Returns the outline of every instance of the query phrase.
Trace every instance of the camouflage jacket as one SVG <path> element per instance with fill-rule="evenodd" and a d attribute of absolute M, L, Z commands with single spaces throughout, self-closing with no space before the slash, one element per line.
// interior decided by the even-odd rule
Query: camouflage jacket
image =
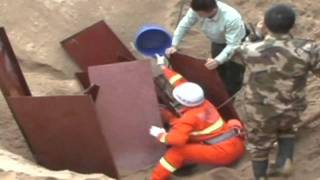
<path fill-rule="evenodd" d="M 254 43 L 245 43 L 238 49 L 237 54 L 242 63 L 246 66 L 246 71 L 244 77 L 244 84 L 243 95 L 247 102 L 260 103 L 267 105 L 271 105 L 282 110 L 296 108 L 305 106 L 305 88 L 309 72 L 312 72 L 320 77 L 320 46 L 313 41 L 300 39 L 296 39 L 288 35 L 281 36 L 269 35 L 263 41 Z"/>

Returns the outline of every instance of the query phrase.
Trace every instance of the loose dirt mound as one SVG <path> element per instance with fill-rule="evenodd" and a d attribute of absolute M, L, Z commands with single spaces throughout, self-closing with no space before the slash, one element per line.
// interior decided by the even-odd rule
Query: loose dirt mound
<path fill-rule="evenodd" d="M 20 156 L 16 155 L 4 150 L 0 149 L 0 180 L 20 180 L 24 179 L 33 180 L 43 180 L 47 179 L 68 180 L 91 180 L 95 179 L 108 180 L 113 180 L 101 174 L 84 175 L 72 172 L 66 170 L 64 171 L 51 171 L 41 167 L 25 159 Z"/>

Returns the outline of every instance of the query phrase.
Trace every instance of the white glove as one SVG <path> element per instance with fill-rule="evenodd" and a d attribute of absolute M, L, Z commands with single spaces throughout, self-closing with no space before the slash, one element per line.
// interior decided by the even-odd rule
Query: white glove
<path fill-rule="evenodd" d="M 149 131 L 150 135 L 155 137 L 158 138 L 160 134 L 166 133 L 165 129 L 164 128 L 160 128 L 155 126 L 151 126 L 150 130 Z"/>
<path fill-rule="evenodd" d="M 166 60 L 165 56 L 160 56 L 159 54 L 155 54 L 157 60 L 157 64 L 160 65 L 165 65 L 165 58 Z"/>

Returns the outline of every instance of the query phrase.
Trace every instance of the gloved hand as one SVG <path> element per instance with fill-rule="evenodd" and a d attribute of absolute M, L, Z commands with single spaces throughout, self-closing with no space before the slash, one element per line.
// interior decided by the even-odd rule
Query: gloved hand
<path fill-rule="evenodd" d="M 165 130 L 164 128 L 160 128 L 155 126 L 151 126 L 150 130 L 149 131 L 150 135 L 155 137 L 158 138 L 159 138 L 160 135 L 167 132 Z"/>
<path fill-rule="evenodd" d="M 160 56 L 159 54 L 155 54 L 157 60 L 157 64 L 160 65 L 165 65 L 165 60 L 166 60 L 165 56 Z"/>

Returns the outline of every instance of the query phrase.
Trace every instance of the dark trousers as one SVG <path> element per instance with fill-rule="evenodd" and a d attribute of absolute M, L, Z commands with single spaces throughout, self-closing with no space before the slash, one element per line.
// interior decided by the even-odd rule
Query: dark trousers
<path fill-rule="evenodd" d="M 243 77 L 245 69 L 244 66 L 229 60 L 229 61 L 222 64 L 217 68 L 217 70 L 221 78 L 224 83 L 227 90 L 230 96 L 234 95 L 235 93 L 241 89 L 242 85 Z M 220 44 L 212 43 L 211 46 L 211 52 L 212 58 L 214 58 L 220 54 L 226 46 L 226 44 Z"/>

